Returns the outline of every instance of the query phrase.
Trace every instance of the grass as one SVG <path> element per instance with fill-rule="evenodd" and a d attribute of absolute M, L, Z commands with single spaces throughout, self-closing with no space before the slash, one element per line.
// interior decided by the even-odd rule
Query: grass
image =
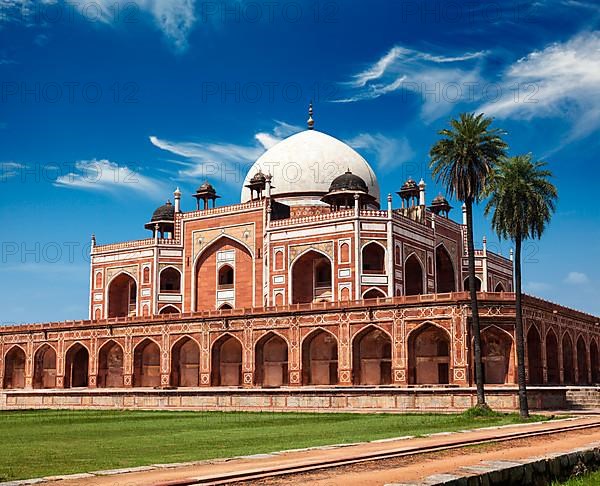
<path fill-rule="evenodd" d="M 342 414 L 215 412 L 134 411 L 43 411 L 8 411 L 0 413 L 0 481 L 146 465 L 156 463 L 168 463 L 219 458 L 330 444 L 355 442 L 409 435 L 417 435 L 479 427 L 521 423 L 517 414 L 494 414 L 490 416 L 478 417 L 471 414 Z M 531 420 L 541 420 L 539 416 L 533 416 Z"/>
<path fill-rule="evenodd" d="M 572 478 L 564 482 L 556 482 L 552 483 L 552 486 L 600 486 L 600 470 L 595 472 Z"/>

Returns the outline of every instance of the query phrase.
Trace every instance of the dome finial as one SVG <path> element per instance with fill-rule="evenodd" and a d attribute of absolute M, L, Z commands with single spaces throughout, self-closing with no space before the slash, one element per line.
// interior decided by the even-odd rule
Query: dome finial
<path fill-rule="evenodd" d="M 309 117 L 307 121 L 308 129 L 310 130 L 314 129 L 313 109 L 313 104 L 311 99 L 309 106 L 309 111 L 308 109 Z"/>

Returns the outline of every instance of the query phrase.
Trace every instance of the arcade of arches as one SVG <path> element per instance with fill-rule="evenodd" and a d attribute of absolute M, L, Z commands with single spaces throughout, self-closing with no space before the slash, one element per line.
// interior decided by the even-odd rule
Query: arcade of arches
<path fill-rule="evenodd" d="M 133 323 L 113 328 L 108 336 L 92 338 L 90 332 L 79 330 L 67 339 L 45 342 L 41 340 L 8 343 L 4 334 L 0 343 L 0 383 L 4 389 L 163 387 L 255 387 L 306 386 L 451 385 L 466 386 L 473 382 L 470 339 L 465 321 L 448 311 L 449 307 L 431 307 L 427 314 L 432 315 L 443 311 L 447 317 L 418 319 L 414 309 L 405 308 L 403 319 L 392 318 L 395 306 L 373 300 L 371 308 L 348 311 L 305 311 L 285 317 L 216 318 L 202 322 L 178 317 L 159 326 Z M 585 334 L 585 328 L 551 326 L 543 321 L 525 318 L 527 376 L 530 384 L 594 384 L 600 381 L 599 336 Z M 499 307 L 487 316 L 482 305 L 482 358 L 486 384 L 516 384 L 515 347 L 511 320 L 498 317 Z M 317 253 L 306 256 L 313 267 L 329 262 Z"/>

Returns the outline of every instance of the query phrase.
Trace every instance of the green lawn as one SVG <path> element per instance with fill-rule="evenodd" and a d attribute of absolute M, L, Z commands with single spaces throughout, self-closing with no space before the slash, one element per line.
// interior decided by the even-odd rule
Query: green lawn
<path fill-rule="evenodd" d="M 498 415 L 486 417 L 476 417 L 465 415 L 365 414 L 253 413 L 146 411 L 45 411 L 0 412 L 0 481 L 145 465 L 156 463 L 168 463 L 243 455 L 329 444 L 354 442 L 393 437 L 516 423 L 520 421 L 517 415 Z"/>
<path fill-rule="evenodd" d="M 597 472 L 590 473 L 577 478 L 573 478 L 565 482 L 558 482 L 552 483 L 552 486 L 600 486 L 600 471 L 595 471 Z"/>

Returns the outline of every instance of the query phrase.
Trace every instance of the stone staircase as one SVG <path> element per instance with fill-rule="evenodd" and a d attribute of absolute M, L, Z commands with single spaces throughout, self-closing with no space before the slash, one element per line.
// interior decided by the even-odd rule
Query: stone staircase
<path fill-rule="evenodd" d="M 577 410 L 595 410 L 600 412 L 600 387 L 571 387 L 566 390 L 566 402 L 568 406 L 568 409 Z"/>

